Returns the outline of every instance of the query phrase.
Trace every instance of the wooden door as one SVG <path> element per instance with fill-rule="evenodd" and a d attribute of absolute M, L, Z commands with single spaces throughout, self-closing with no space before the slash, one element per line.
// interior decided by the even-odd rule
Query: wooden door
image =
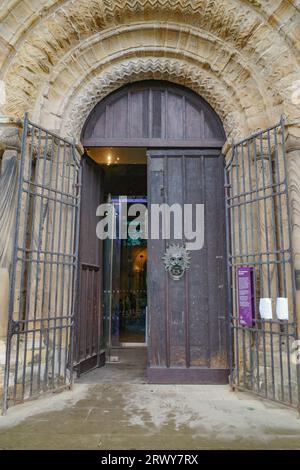
<path fill-rule="evenodd" d="M 222 148 L 225 141 L 225 133 L 220 119 L 208 103 L 192 91 L 183 87 L 162 81 L 151 80 L 129 84 L 114 92 L 97 104 L 90 114 L 84 126 L 81 137 L 82 143 L 85 147 L 109 146 L 128 147 L 152 147 L 213 148 Z"/>
<path fill-rule="evenodd" d="M 223 170 L 223 158 L 218 150 L 201 150 L 148 150 L 148 188 L 149 210 L 152 204 L 204 204 L 204 247 L 200 250 L 190 251 L 191 261 L 190 267 L 180 280 L 173 280 L 166 271 L 162 259 L 169 243 L 184 243 L 185 239 L 181 240 L 148 240 L 148 330 L 149 352 L 148 377 L 151 382 L 172 383 L 227 383 L 228 377 L 226 319 L 225 238 L 225 220 Z"/>
<path fill-rule="evenodd" d="M 102 242 L 96 237 L 96 227 L 97 221 L 96 214 L 96 210 L 103 199 L 103 172 L 100 166 L 87 156 L 85 154 L 82 159 L 82 181 L 80 223 L 79 252 L 79 293 L 77 317 L 75 328 L 75 365 L 78 375 L 91 369 L 103 365 L 105 361 L 105 355 L 103 341 L 103 317 L 101 303 L 102 269 Z"/>

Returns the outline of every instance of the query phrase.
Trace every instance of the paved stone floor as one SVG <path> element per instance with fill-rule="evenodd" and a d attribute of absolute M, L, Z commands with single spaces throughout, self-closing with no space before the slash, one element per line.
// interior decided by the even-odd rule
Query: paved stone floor
<path fill-rule="evenodd" d="M 134 350 L 122 355 L 121 363 L 113 363 L 83 376 L 76 382 L 72 391 L 49 395 L 45 398 L 11 408 L 6 416 L 0 418 L 0 449 L 143 449 L 300 449 L 300 422 L 295 411 L 276 404 L 261 400 L 249 394 L 229 391 L 228 386 L 156 385 L 147 384 L 145 377 L 145 355 L 143 351 Z"/>

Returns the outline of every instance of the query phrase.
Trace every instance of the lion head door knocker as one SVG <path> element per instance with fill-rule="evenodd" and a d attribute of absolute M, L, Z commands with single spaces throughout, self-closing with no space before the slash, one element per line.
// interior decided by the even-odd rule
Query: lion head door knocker
<path fill-rule="evenodd" d="M 165 268 L 168 273 L 173 280 L 177 280 L 181 279 L 187 269 L 189 269 L 191 259 L 188 252 L 184 246 L 172 244 L 167 249 L 165 255 L 161 258 L 164 260 Z"/>

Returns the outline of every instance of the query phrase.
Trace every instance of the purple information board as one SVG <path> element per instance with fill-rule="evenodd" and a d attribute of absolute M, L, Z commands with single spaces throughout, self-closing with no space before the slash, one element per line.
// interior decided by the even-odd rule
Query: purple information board
<path fill-rule="evenodd" d="M 241 325 L 249 327 L 253 327 L 254 311 L 254 289 L 253 274 L 254 276 L 253 268 L 249 267 L 237 267 L 237 276 L 238 298 L 238 309 L 239 321 Z"/>

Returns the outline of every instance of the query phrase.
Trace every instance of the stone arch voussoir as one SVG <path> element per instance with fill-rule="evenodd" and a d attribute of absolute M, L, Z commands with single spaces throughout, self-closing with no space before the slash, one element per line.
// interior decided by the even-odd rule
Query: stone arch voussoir
<path fill-rule="evenodd" d="M 109 94 L 124 85 L 131 82 L 149 79 L 165 80 L 188 87 L 206 99 L 219 115 L 222 120 L 227 136 L 236 137 L 247 131 L 246 117 L 240 104 L 235 101 L 230 93 L 221 82 L 214 82 L 207 76 L 201 74 L 201 69 L 179 60 L 173 60 L 166 58 L 141 58 L 121 62 L 106 69 L 95 76 L 76 92 L 61 106 L 57 124 L 61 134 L 80 140 L 80 133 L 86 119 L 91 111 L 97 103 Z"/>

